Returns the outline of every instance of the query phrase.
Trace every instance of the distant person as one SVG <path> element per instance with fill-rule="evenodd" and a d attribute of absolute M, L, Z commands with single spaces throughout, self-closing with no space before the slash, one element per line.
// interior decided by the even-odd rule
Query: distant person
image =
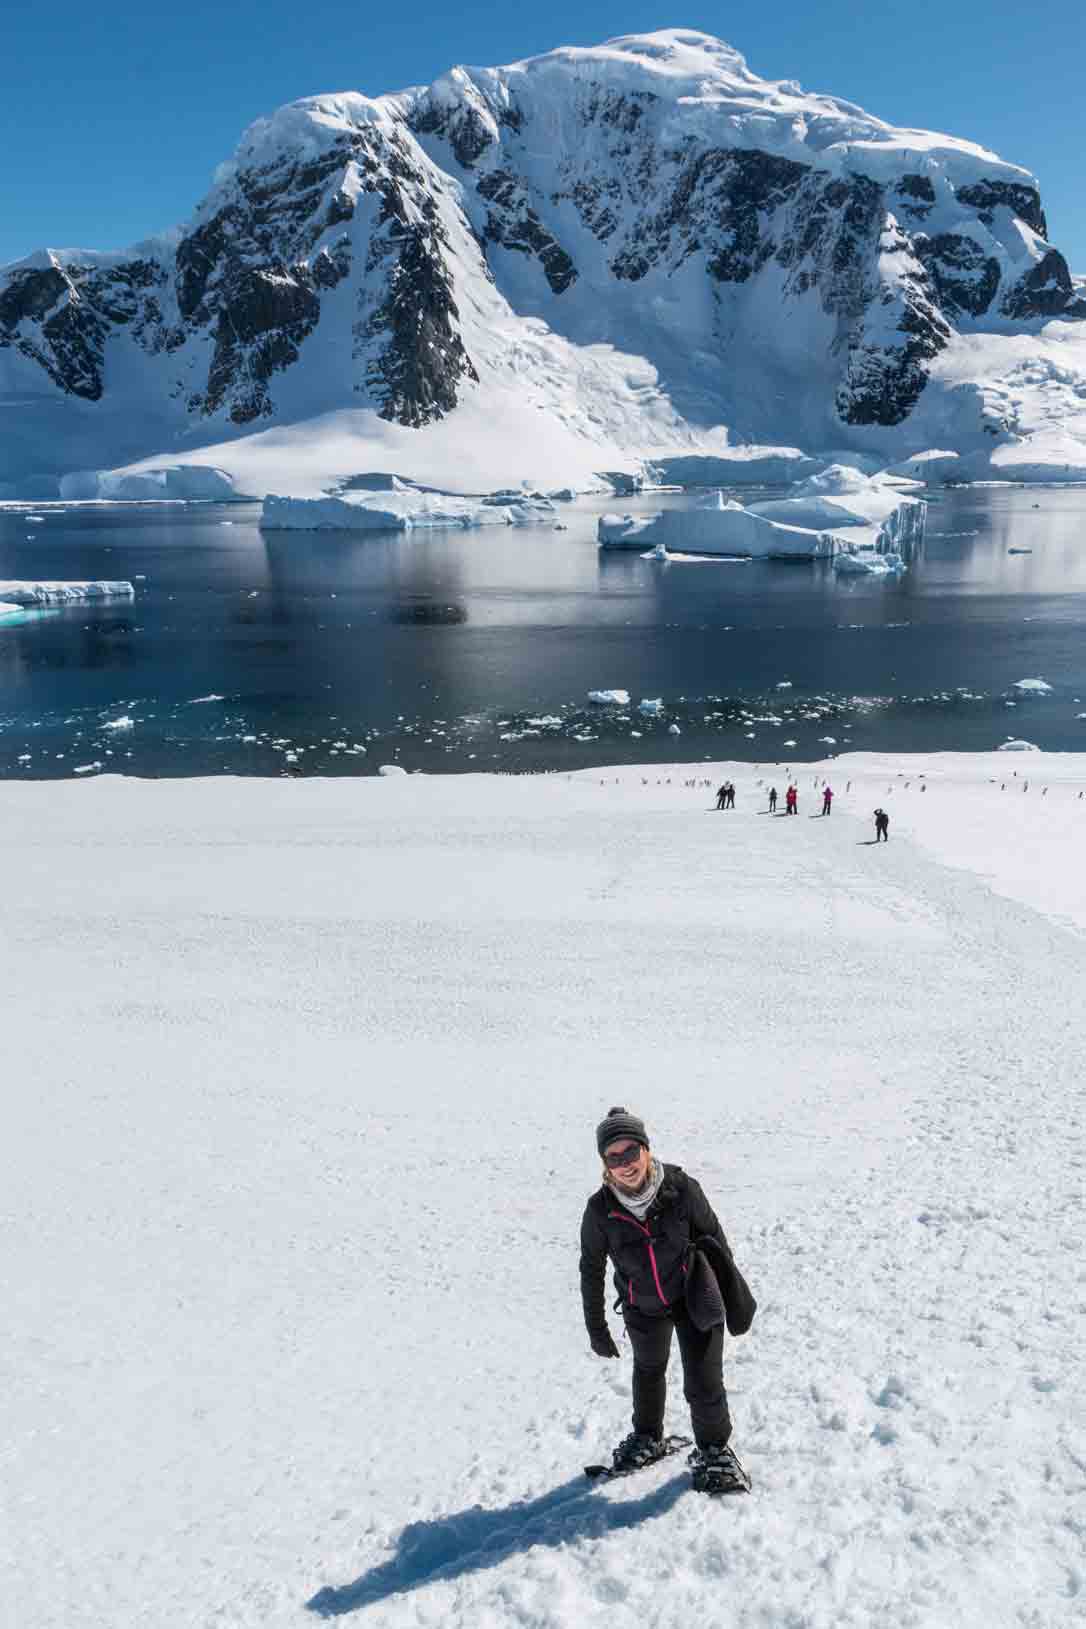
<path fill-rule="evenodd" d="M 726 807 L 727 795 L 727 786 L 725 782 L 719 788 L 717 793 L 716 806 L 717 810 L 722 810 Z"/>
<path fill-rule="evenodd" d="M 787 789 L 786 794 L 786 814 L 790 816 L 798 814 L 798 789 L 794 784 L 790 784 Z"/>
<path fill-rule="evenodd" d="M 735 806 L 735 788 L 733 783 L 729 780 L 726 784 L 726 807 L 733 810 Z"/>
<path fill-rule="evenodd" d="M 769 812 L 775 815 L 778 798 L 777 789 L 774 787 L 769 790 Z"/>
<path fill-rule="evenodd" d="M 827 785 L 823 791 L 823 798 L 822 815 L 827 816 L 831 814 L 833 797 L 834 795 L 831 787 Z"/>
<path fill-rule="evenodd" d="M 876 835 L 876 842 L 888 841 L 888 834 L 889 818 L 888 813 L 881 808 L 877 808 L 874 812 Z"/>

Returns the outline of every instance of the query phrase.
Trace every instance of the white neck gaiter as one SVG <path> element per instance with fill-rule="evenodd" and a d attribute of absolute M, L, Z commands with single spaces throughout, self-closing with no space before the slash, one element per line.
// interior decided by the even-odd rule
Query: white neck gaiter
<path fill-rule="evenodd" d="M 624 1207 L 642 1222 L 658 1193 L 663 1181 L 664 1173 L 662 1164 L 653 1156 L 651 1160 L 649 1175 L 644 1186 L 636 1194 L 625 1191 L 608 1177 L 607 1186 Z"/>

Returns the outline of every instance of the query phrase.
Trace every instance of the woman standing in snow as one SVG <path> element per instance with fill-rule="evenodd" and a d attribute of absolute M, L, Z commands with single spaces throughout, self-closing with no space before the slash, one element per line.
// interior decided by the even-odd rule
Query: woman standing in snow
<path fill-rule="evenodd" d="M 732 1429 L 723 1380 L 723 1323 L 735 1334 L 748 1328 L 756 1305 L 735 1264 L 722 1229 L 699 1184 L 678 1166 L 660 1162 L 651 1152 L 644 1122 L 623 1107 L 614 1107 L 596 1129 L 597 1147 L 604 1163 L 603 1184 L 586 1205 L 581 1228 L 580 1278 L 584 1315 L 592 1350 L 600 1357 L 619 1357 L 605 1314 L 605 1276 L 608 1257 L 614 1266 L 614 1285 L 633 1352 L 633 1430 L 613 1452 L 612 1475 L 649 1465 L 666 1452 L 663 1436 L 667 1368 L 673 1332 L 677 1334 L 696 1445 L 690 1457 L 696 1488 L 711 1493 L 749 1491 L 749 1478 L 728 1444 Z"/>

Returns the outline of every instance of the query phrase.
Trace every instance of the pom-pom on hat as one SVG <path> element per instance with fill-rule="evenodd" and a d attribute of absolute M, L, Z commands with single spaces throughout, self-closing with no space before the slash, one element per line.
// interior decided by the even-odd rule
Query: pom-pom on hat
<path fill-rule="evenodd" d="M 598 1150 L 601 1156 L 611 1143 L 624 1139 L 634 1140 L 647 1149 L 650 1145 L 648 1136 L 644 1122 L 625 1107 L 618 1106 L 611 1108 L 597 1127 L 596 1134 Z"/>

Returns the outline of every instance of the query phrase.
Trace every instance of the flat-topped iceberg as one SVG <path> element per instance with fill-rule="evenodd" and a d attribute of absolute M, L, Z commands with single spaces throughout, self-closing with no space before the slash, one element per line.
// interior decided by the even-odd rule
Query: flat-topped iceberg
<path fill-rule="evenodd" d="M 134 598 L 134 587 L 129 581 L 35 581 L 8 580 L 0 582 L 0 601 L 17 608 L 82 602 L 110 598 Z"/>
<path fill-rule="evenodd" d="M 834 465 L 798 483 L 790 497 L 745 506 L 717 491 L 690 504 L 640 516 L 603 515 L 597 525 L 600 547 L 641 550 L 662 544 L 666 551 L 774 559 L 830 559 L 842 553 L 906 554 L 922 540 L 926 510 L 924 502 L 903 492 L 900 482 L 868 476 L 849 466 Z"/>
<path fill-rule="evenodd" d="M 790 557 L 809 558 L 830 557 L 834 551 L 834 539 L 811 530 L 777 523 L 716 492 L 692 505 L 639 516 L 606 514 L 598 521 L 598 538 L 601 548 L 641 550 L 662 543 L 669 553 L 746 556 L 761 558 Z"/>
<path fill-rule="evenodd" d="M 260 525 L 264 530 L 337 531 L 406 531 L 416 529 L 446 527 L 471 528 L 497 525 L 530 524 L 524 504 L 529 500 L 513 499 L 499 503 L 420 490 L 398 485 L 378 492 L 359 491 L 309 498 L 268 495 L 264 500 Z M 532 510 L 532 520 L 542 517 L 540 510 Z"/>

